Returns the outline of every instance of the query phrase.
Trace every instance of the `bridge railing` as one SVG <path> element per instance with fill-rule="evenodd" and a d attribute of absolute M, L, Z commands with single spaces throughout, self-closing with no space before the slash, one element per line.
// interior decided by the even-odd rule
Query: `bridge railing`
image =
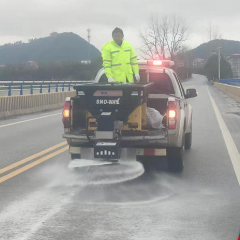
<path fill-rule="evenodd" d="M 60 92 L 69 91 L 73 90 L 73 86 L 80 82 L 90 82 L 88 81 L 0 81 L 0 96 L 8 96 L 19 95 L 36 94 L 47 93 L 56 92 Z"/>
<path fill-rule="evenodd" d="M 220 78 L 219 83 L 230 85 L 236 86 L 240 86 L 240 79 L 221 79 Z"/>

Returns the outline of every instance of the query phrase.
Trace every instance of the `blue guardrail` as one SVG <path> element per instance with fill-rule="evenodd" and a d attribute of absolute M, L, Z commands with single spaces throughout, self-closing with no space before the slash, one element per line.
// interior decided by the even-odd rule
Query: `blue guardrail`
<path fill-rule="evenodd" d="M 235 86 L 239 86 L 240 88 L 240 79 L 220 79 L 219 83 L 231 85 Z"/>

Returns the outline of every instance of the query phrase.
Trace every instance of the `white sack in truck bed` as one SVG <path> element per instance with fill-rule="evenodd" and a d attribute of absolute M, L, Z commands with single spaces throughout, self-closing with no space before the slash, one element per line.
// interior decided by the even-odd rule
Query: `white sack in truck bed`
<path fill-rule="evenodd" d="M 163 127 L 162 123 L 163 117 L 156 109 L 147 107 L 147 126 L 153 128 L 159 129 Z"/>

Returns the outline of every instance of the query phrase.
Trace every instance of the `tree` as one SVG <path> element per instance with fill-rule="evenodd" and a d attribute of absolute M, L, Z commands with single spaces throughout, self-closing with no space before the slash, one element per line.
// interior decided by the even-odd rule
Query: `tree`
<path fill-rule="evenodd" d="M 143 45 L 140 50 L 144 56 L 142 57 L 146 58 L 148 57 L 152 58 L 164 58 L 168 55 L 173 60 L 175 56 L 181 49 L 182 43 L 187 40 L 189 35 L 187 26 L 184 20 L 176 15 L 159 17 L 158 15 L 151 15 L 149 19 L 147 28 L 143 31 L 139 31 L 139 37 L 141 38 Z"/>
<path fill-rule="evenodd" d="M 213 54 L 207 61 L 205 67 L 205 73 L 209 80 L 211 79 L 213 80 L 218 79 L 218 56 L 217 54 Z M 225 60 L 223 56 L 221 56 L 220 65 L 220 72 L 221 78 L 232 78 L 233 76 L 232 70 L 230 65 L 228 61 Z"/>
<path fill-rule="evenodd" d="M 211 24 L 213 23 L 211 22 L 210 21 L 206 30 L 206 36 L 207 42 L 214 40 L 220 39 L 222 38 L 222 34 L 220 32 L 219 26 Z"/>
<path fill-rule="evenodd" d="M 39 62 L 39 68 L 32 69 L 23 64 L 15 65 L 8 65 L 4 68 L 0 68 L 0 81 L 27 81 L 46 80 L 50 80 L 53 78 L 56 80 L 64 80 L 68 79 L 79 80 L 93 80 L 99 70 L 102 66 L 102 58 L 100 57 L 95 59 L 89 64 L 83 64 L 77 61 L 67 61 L 45 62 Z"/>
<path fill-rule="evenodd" d="M 58 33 L 56 32 L 52 32 L 50 35 L 50 37 L 54 37 L 58 36 Z"/>
<path fill-rule="evenodd" d="M 175 65 L 174 69 L 178 74 L 179 78 L 183 80 L 191 77 L 192 76 L 193 66 L 193 58 L 192 53 L 188 47 L 186 46 L 182 46 L 182 48 L 179 52 L 175 57 Z"/>
<path fill-rule="evenodd" d="M 209 53 L 210 55 L 214 52 L 216 51 L 217 47 L 219 47 L 218 41 L 215 41 L 220 39 L 222 38 L 222 34 L 221 34 L 218 26 L 217 25 L 213 25 L 212 22 L 209 22 L 208 26 L 206 30 L 206 38 L 207 42 L 211 42 L 209 44 Z"/>

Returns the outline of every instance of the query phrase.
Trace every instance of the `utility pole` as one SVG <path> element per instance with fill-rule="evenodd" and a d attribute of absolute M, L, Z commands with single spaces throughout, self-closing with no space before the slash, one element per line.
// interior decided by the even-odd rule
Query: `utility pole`
<path fill-rule="evenodd" d="M 88 28 L 87 30 L 88 32 L 88 41 L 90 45 L 91 36 L 90 33 L 91 31 L 92 30 Z"/>
<path fill-rule="evenodd" d="M 220 74 L 220 69 L 221 71 L 220 66 L 221 61 L 219 60 L 221 60 L 221 56 L 220 51 L 221 51 L 221 47 L 219 47 L 217 48 L 218 52 L 218 79 L 220 80 L 221 75 Z"/>
<path fill-rule="evenodd" d="M 91 36 L 90 32 L 91 34 L 91 29 L 89 28 L 87 29 L 88 35 L 88 41 L 89 45 L 88 52 L 88 59 L 86 59 L 90 62 L 88 63 L 91 63 L 90 55 L 91 41 Z"/>

